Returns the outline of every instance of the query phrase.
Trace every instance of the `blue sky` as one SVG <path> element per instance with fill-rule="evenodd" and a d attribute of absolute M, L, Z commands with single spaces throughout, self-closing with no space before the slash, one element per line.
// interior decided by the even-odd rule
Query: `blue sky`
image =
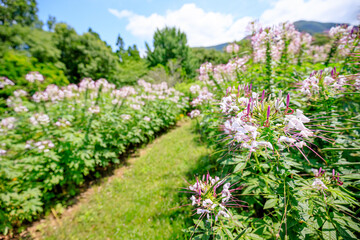
<path fill-rule="evenodd" d="M 208 46 L 241 39 L 246 33 L 246 25 L 250 20 L 259 19 L 262 24 L 267 25 L 276 24 L 285 20 L 294 21 L 302 19 L 326 22 L 348 22 L 356 25 L 360 7 L 359 0 L 225 0 L 200 0 L 194 1 L 176 0 L 38 0 L 39 16 L 42 21 L 46 22 L 49 15 L 55 16 L 58 22 L 65 22 L 74 28 L 80 34 L 87 31 L 90 27 L 96 32 L 100 34 L 101 38 L 114 48 L 118 33 L 123 37 L 126 46 L 136 44 L 142 52 L 145 48 L 144 42 L 152 43 L 153 31 L 166 25 L 178 27 L 187 34 L 189 46 Z"/>

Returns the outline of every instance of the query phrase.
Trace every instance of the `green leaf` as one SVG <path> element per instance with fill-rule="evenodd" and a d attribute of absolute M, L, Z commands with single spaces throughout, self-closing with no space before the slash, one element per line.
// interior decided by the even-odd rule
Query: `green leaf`
<path fill-rule="evenodd" d="M 336 231 L 334 227 L 331 222 L 327 221 L 326 221 L 323 226 L 322 229 L 322 234 L 324 239 L 329 240 L 334 240 L 338 239 L 336 237 Z"/>
<path fill-rule="evenodd" d="M 267 209 L 272 208 L 277 204 L 278 200 L 277 198 L 275 199 L 271 199 L 267 200 L 264 206 L 264 209 Z"/>

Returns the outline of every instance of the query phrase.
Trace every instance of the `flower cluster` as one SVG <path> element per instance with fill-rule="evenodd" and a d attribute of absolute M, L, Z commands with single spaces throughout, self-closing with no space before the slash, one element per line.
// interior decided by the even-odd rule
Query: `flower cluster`
<path fill-rule="evenodd" d="M 33 83 L 37 81 L 42 82 L 44 81 L 44 76 L 38 72 L 28 72 L 30 73 L 26 74 L 25 79 L 30 82 Z"/>
<path fill-rule="evenodd" d="M 329 44 L 326 44 L 322 46 L 312 45 L 310 45 L 308 49 L 304 52 L 306 52 L 308 56 L 311 56 L 313 62 L 322 62 L 326 60 L 328 53 L 329 52 L 331 47 Z"/>
<path fill-rule="evenodd" d="M 17 98 L 24 96 L 26 96 L 29 94 L 27 92 L 21 89 L 17 90 L 16 89 L 13 93 L 13 95 Z"/>
<path fill-rule="evenodd" d="M 227 45 L 225 49 L 226 52 L 229 53 L 235 53 L 239 52 L 240 48 L 239 45 L 235 44 L 237 43 L 233 43 L 228 45 Z"/>
<path fill-rule="evenodd" d="M 26 142 L 25 149 L 29 149 L 29 150 L 33 149 L 37 149 L 39 153 L 40 152 L 44 152 L 45 153 L 50 151 L 50 149 L 55 147 L 55 145 L 51 142 L 53 141 L 47 140 L 36 142 L 32 141 L 34 140 L 30 140 Z"/>
<path fill-rule="evenodd" d="M 311 186 L 312 189 L 322 192 L 325 198 L 326 198 L 325 190 L 328 190 L 330 185 L 334 184 L 340 186 L 344 184 L 342 183 L 344 182 L 340 181 L 340 175 L 338 172 L 337 175 L 334 168 L 332 171 L 332 175 L 330 175 L 326 174 L 326 171 L 320 167 L 317 171 L 317 169 L 311 169 L 315 177 L 315 178 Z"/>
<path fill-rule="evenodd" d="M 329 36 L 333 38 L 336 42 L 338 45 L 339 53 L 341 56 L 345 56 L 349 54 L 351 50 L 351 48 L 356 40 L 358 32 L 358 30 L 355 26 L 339 25 L 341 26 L 332 27 L 329 32 Z"/>
<path fill-rule="evenodd" d="M 246 207 L 243 205 L 239 205 L 238 202 L 240 200 L 235 199 L 232 194 L 235 191 L 242 189 L 242 187 L 231 189 L 230 183 L 225 183 L 225 179 L 220 180 L 220 178 L 216 176 L 212 178 L 209 173 L 205 176 L 204 174 L 202 180 L 196 179 L 196 183 L 188 187 L 188 188 L 193 194 L 190 199 L 192 201 L 192 205 L 196 207 L 196 213 L 201 215 L 200 218 L 202 218 L 206 215 L 208 219 L 212 216 L 215 216 L 215 222 L 221 216 L 228 218 L 232 215 L 227 208 L 231 206 L 237 205 L 239 207 Z"/>
<path fill-rule="evenodd" d="M 285 49 L 289 55 L 293 56 L 299 52 L 301 48 L 309 48 L 312 40 L 311 35 L 307 34 L 302 34 L 296 30 L 294 24 L 287 22 L 274 26 L 262 29 L 264 28 L 258 26 L 252 30 L 253 32 L 251 39 L 252 47 L 253 45 L 254 59 L 255 62 L 265 62 L 267 47 L 269 51 L 270 49 L 272 59 L 278 62 Z"/>
<path fill-rule="evenodd" d="M 12 81 L 5 77 L 0 77 L 0 89 L 4 88 L 6 85 L 10 85 L 11 86 L 15 84 L 12 82 Z"/>
<path fill-rule="evenodd" d="M 32 116 L 31 116 L 29 120 L 30 120 L 31 124 L 35 126 L 40 124 L 41 125 L 47 125 L 50 121 L 49 115 L 40 113 L 36 113 Z"/>
<path fill-rule="evenodd" d="M 200 67 L 200 71 L 199 80 L 201 81 L 205 81 L 205 82 L 209 80 L 209 74 L 212 73 L 213 69 L 213 68 L 212 64 L 207 62 L 208 63 L 203 63 Z"/>
<path fill-rule="evenodd" d="M 200 111 L 197 109 L 193 110 L 192 110 L 189 115 L 191 117 L 189 118 L 194 118 L 200 115 Z"/>
<path fill-rule="evenodd" d="M 239 72 L 244 72 L 246 69 L 246 64 L 250 58 L 247 56 L 240 58 L 234 58 L 229 60 L 227 64 L 220 64 L 213 67 L 211 63 L 206 63 L 201 65 L 200 70 L 199 80 L 204 82 L 212 86 L 214 86 L 216 83 L 219 84 L 236 79 L 237 76 Z"/>
<path fill-rule="evenodd" d="M 309 96 L 316 95 L 321 91 L 330 94 L 336 94 L 344 91 L 349 88 L 353 87 L 358 90 L 358 85 L 360 81 L 359 75 L 347 76 L 340 75 L 336 72 L 336 68 L 330 69 L 332 68 L 328 68 L 320 71 L 315 71 L 307 78 L 298 84 L 300 85 L 299 90 L 304 94 Z"/>
<path fill-rule="evenodd" d="M 285 104 L 281 93 L 273 99 L 271 95 L 266 97 L 265 90 L 260 95 L 251 91 L 251 86 L 239 86 L 236 92 L 233 87 L 228 89 L 228 95 L 222 98 L 220 105 L 221 110 L 225 115 L 225 121 L 223 128 L 226 137 L 235 148 L 247 149 L 251 152 L 255 152 L 264 148 L 275 151 L 287 147 L 295 147 L 299 149 L 307 145 L 303 139 L 309 139 L 314 133 L 303 124 L 307 123 L 311 120 L 305 116 L 302 111 L 298 109 L 295 110 L 289 107 L 290 99 L 290 94 L 287 95 Z"/>
<path fill-rule="evenodd" d="M 200 90 L 201 89 L 199 85 L 192 85 L 189 90 L 190 90 L 191 93 L 194 94 L 198 93 Z"/>
<path fill-rule="evenodd" d="M 198 95 L 191 103 L 191 105 L 195 107 L 196 106 L 202 105 L 202 104 L 211 102 L 213 99 L 213 94 L 210 92 L 208 90 L 205 86 L 203 89 L 198 91 Z"/>
<path fill-rule="evenodd" d="M 7 117 L 9 118 L 5 118 L 1 120 L 0 125 L 0 132 L 5 132 L 7 130 L 13 129 L 15 126 L 16 119 L 13 117 Z"/>
<path fill-rule="evenodd" d="M 0 149 L 0 156 L 2 156 L 6 154 L 8 152 L 6 150 Z"/>
<path fill-rule="evenodd" d="M 64 119 L 58 119 L 58 121 L 54 124 L 58 127 L 66 127 L 71 126 L 71 124 L 68 120 Z"/>
<path fill-rule="evenodd" d="M 100 107 L 96 105 L 97 106 L 93 106 L 89 107 L 88 111 L 93 114 L 97 114 L 100 113 Z"/>

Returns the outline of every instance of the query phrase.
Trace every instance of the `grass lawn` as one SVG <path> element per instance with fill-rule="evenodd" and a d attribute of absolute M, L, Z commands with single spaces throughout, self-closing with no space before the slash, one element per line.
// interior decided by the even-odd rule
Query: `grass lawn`
<path fill-rule="evenodd" d="M 178 127 L 163 135 L 142 150 L 139 158 L 130 159 L 131 164 L 120 176 L 114 177 L 108 182 L 95 186 L 86 203 L 81 203 L 71 212 L 64 215 L 57 224 L 50 224 L 47 220 L 37 226 L 43 239 L 169 239 L 188 239 L 181 230 L 186 227 L 191 226 L 191 207 L 175 208 L 181 205 L 190 203 L 189 194 L 182 193 L 180 188 L 187 185 L 184 178 L 193 183 L 195 173 L 204 173 L 204 167 L 208 161 L 209 150 L 203 145 L 198 142 L 199 136 L 192 132 L 191 121 L 185 121 Z"/>

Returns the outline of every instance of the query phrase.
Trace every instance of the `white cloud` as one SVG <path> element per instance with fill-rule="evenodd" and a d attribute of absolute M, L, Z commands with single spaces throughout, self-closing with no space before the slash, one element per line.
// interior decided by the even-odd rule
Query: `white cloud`
<path fill-rule="evenodd" d="M 272 8 L 264 11 L 260 18 L 260 22 L 268 25 L 286 21 L 309 20 L 324 22 L 347 23 L 356 24 L 357 15 L 360 9 L 360 2 L 357 0 L 307 0 L 309 1 L 301 0 L 279 0 L 274 3 Z"/>
<path fill-rule="evenodd" d="M 179 10 L 169 10 L 163 15 L 154 13 L 149 16 L 139 15 L 130 11 L 126 10 L 119 11 L 115 9 L 107 9 L 110 13 L 119 18 L 129 20 L 126 28 L 131 34 L 145 41 L 151 42 L 154 33 L 158 28 L 160 29 L 166 26 L 179 28 L 187 34 L 188 42 L 190 46 L 209 46 L 242 39 L 247 33 L 245 30 L 247 25 L 253 18 L 248 16 L 236 19 L 230 14 L 225 14 L 218 12 L 206 12 L 201 8 L 197 7 L 194 3 L 189 4 L 184 4 Z M 357 0 L 277 0 L 270 9 L 264 11 L 259 19 L 262 24 L 266 25 L 270 25 L 285 21 L 310 20 L 325 22 L 350 23 L 355 24 L 360 5 Z"/>
<path fill-rule="evenodd" d="M 247 17 L 236 19 L 230 14 L 224 14 L 216 12 L 207 12 L 193 4 L 184 4 L 180 9 L 172 11 L 168 10 L 164 16 L 154 13 L 147 17 L 130 12 L 126 10 L 120 11 L 113 9 L 109 9 L 109 12 L 119 18 L 127 18 L 129 22 L 126 28 L 129 31 L 135 36 L 140 37 L 147 41 L 151 41 L 154 33 L 158 27 L 160 29 L 166 26 L 179 28 L 187 34 L 188 42 L 190 46 L 209 46 L 242 39 L 246 34 L 245 29 L 248 22 L 253 18 Z"/>

